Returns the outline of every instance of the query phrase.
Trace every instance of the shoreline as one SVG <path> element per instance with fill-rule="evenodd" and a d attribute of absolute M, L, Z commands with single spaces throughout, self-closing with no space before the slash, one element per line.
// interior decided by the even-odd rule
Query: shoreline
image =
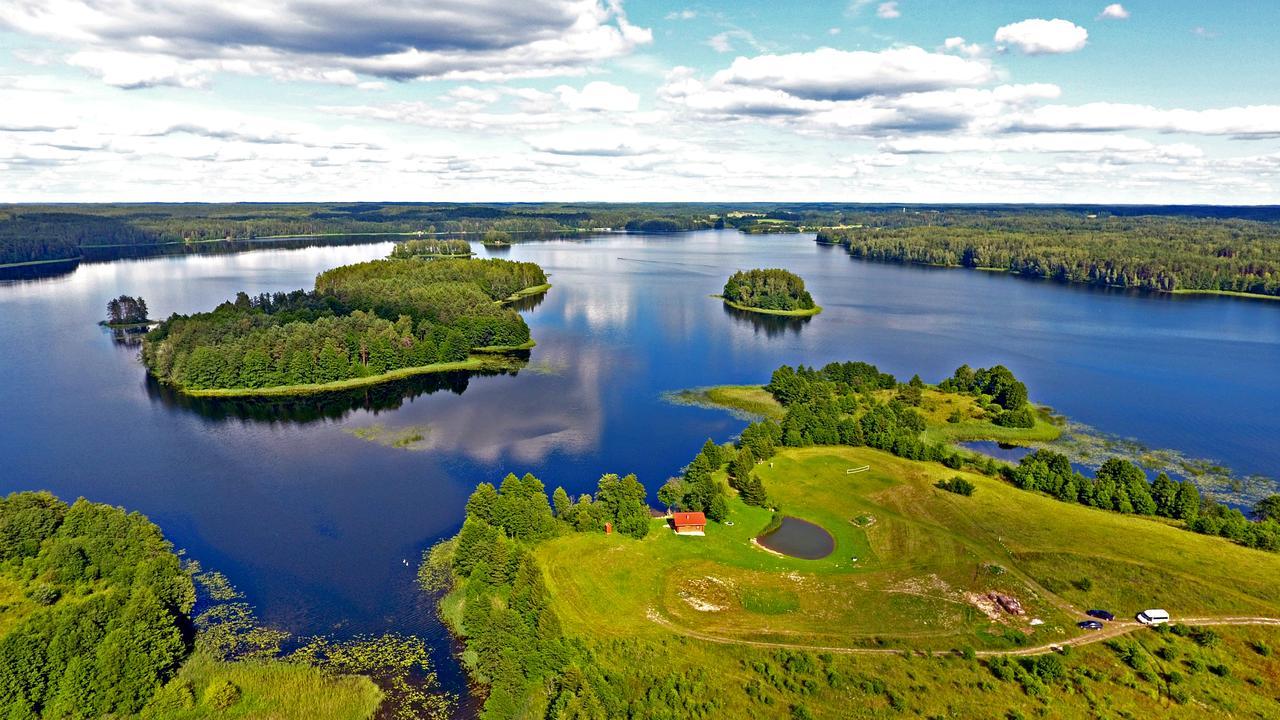
<path fill-rule="evenodd" d="M 493 363 L 492 358 L 480 357 L 471 357 L 463 361 L 402 368 L 381 374 L 317 384 L 315 383 L 257 388 L 220 388 L 198 389 L 174 388 L 179 392 L 190 397 L 215 398 L 231 398 L 302 397 L 368 387 L 420 375 L 461 370 L 481 370 Z"/>
<path fill-rule="evenodd" d="M 790 317 L 812 317 L 822 312 L 823 308 L 815 304 L 814 308 L 798 310 L 777 310 L 753 307 L 741 304 L 727 299 L 720 295 L 712 295 L 711 297 L 722 300 L 725 305 L 743 311 L 777 316 Z"/>
<path fill-rule="evenodd" d="M 539 295 L 544 294 L 552 288 L 552 283 L 544 283 L 542 284 L 528 287 L 515 292 L 506 298 L 495 302 L 500 305 L 504 305 L 516 302 L 520 300 Z"/>
<path fill-rule="evenodd" d="M 950 270 L 970 270 L 991 273 L 998 273 L 1030 280 L 1039 280 L 1071 286 L 1078 286 L 1135 292 L 1159 297 L 1194 296 L 1213 296 L 1257 300 L 1280 301 L 1280 295 L 1272 295 L 1225 290 L 1185 288 L 1177 288 L 1170 290 L 1079 281 L 1049 277 L 1039 277 L 1020 273 L 1004 267 L 982 266 L 973 266 L 920 262 L 905 260 L 872 258 L 858 255 L 850 252 L 851 257 L 864 262 L 936 268 Z M 835 245 L 849 247 L 843 243 L 814 240 L 819 245 Z"/>
<path fill-rule="evenodd" d="M 47 265 L 79 263 L 84 259 L 82 255 L 71 258 L 64 258 L 26 261 L 15 263 L 0 264 L 0 270 Z"/>

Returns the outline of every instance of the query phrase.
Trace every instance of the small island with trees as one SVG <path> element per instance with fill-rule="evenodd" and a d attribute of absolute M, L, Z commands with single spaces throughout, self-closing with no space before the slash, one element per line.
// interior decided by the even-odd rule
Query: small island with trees
<path fill-rule="evenodd" d="M 473 253 L 470 245 L 466 240 L 458 239 L 416 239 L 397 243 L 390 256 L 396 259 L 446 257 L 470 257 Z"/>
<path fill-rule="evenodd" d="M 823 309 L 815 303 L 802 278 L 786 270 L 780 269 L 754 269 L 736 272 L 728 279 L 720 296 L 726 305 L 740 310 L 775 315 L 802 317 L 816 315 Z"/>
<path fill-rule="evenodd" d="M 99 324 L 113 328 L 124 328 L 142 326 L 152 323 L 148 316 L 148 308 L 144 298 L 125 295 L 120 295 L 119 297 L 110 299 L 107 304 L 107 318 Z"/>
<path fill-rule="evenodd" d="M 388 259 L 339 267 L 318 275 L 315 290 L 250 296 L 243 292 L 208 313 L 171 316 L 145 337 L 141 358 L 157 379 L 189 395 L 227 397 L 304 395 L 360 387 L 430 372 L 480 369 L 503 361 L 498 355 L 531 349 L 534 345 L 524 319 L 507 305 L 509 299 L 547 290 L 546 275 L 536 264 L 502 260 L 443 257 L 429 259 L 399 246 Z M 441 244 L 439 250 L 458 249 Z"/>

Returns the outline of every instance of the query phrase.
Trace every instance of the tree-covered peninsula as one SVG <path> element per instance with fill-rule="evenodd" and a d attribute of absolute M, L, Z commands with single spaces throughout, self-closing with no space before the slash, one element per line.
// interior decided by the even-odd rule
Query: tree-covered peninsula
<path fill-rule="evenodd" d="M 1170 293 L 1235 294 L 1280 297 L 1280 245 L 1276 223 L 1160 217 L 1125 218 L 1090 215 L 1086 217 L 1024 213 L 982 214 L 941 213 L 889 224 L 878 218 L 871 223 L 821 229 L 816 241 L 845 246 L 852 256 L 867 260 L 1006 271 L 1023 277 Z"/>
<path fill-rule="evenodd" d="M 1271 553 L 1279 524 L 1266 518 L 1238 536 L 1199 530 L 1195 518 L 1243 517 L 1202 502 L 1191 483 L 1160 476 L 1151 484 L 1136 465 L 1114 458 L 1086 479 L 1062 456 L 1041 449 L 1014 466 L 953 444 L 961 440 L 1049 440 L 1058 429 L 1045 409 L 1028 404 L 1026 386 L 1004 366 L 960 369 L 937 385 L 900 380 L 865 362 L 847 362 L 816 368 L 780 366 L 767 385 L 704 395 L 760 416 L 732 445 L 705 444 L 683 474 L 657 493 L 663 506 L 704 513 L 694 534 L 678 533 L 680 516 L 646 517 L 644 488 L 632 477 L 603 476 L 595 493 L 573 497 L 559 487 L 552 494 L 532 475 L 479 486 L 468 502 L 461 532 L 426 552 L 418 576 L 425 589 L 438 595 L 440 616 L 465 645 L 461 658 L 484 698 L 480 718 L 640 718 L 1125 717 L 1198 717 L 1236 713 L 1268 716 L 1275 702 L 1268 680 L 1280 670 L 1274 649 L 1280 638 L 1280 554 Z M 827 555 L 792 555 L 765 543 L 790 520 L 824 533 Z M 1149 627 L 1133 619 L 1140 610 L 1167 607 L 1173 623 Z M 1031 427 L 999 420 L 1025 410 Z M 1260 518 L 1280 506 L 1278 500 L 1259 504 Z"/>
<path fill-rule="evenodd" d="M 218 395 L 291 394 L 373 382 L 434 370 L 465 369 L 485 362 L 471 357 L 474 350 L 501 351 L 531 347 L 530 330 L 518 313 L 502 304 L 505 299 L 530 288 L 546 288 L 546 276 L 536 264 L 500 260 L 393 258 L 335 268 L 318 276 L 315 290 L 250 297 L 244 293 L 206 313 L 172 316 L 146 337 L 141 358 L 158 379 L 188 393 Z"/>
<path fill-rule="evenodd" d="M 726 282 L 721 296 L 725 303 L 738 309 L 780 315 L 804 316 L 817 314 L 821 310 L 805 287 L 803 279 L 791 272 L 781 269 L 755 269 L 747 271 L 736 271 Z"/>

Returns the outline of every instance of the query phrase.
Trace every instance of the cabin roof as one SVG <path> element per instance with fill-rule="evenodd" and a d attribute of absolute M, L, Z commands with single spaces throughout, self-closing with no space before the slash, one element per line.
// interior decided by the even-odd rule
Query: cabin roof
<path fill-rule="evenodd" d="M 675 512 L 672 516 L 672 520 L 673 524 L 676 528 L 688 526 L 706 526 L 706 518 L 704 512 Z"/>

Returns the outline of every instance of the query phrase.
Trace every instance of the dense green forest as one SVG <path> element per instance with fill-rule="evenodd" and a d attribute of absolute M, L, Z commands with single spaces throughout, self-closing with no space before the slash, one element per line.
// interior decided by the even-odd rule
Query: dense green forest
<path fill-rule="evenodd" d="M 1171 217 L 1084 217 L 1065 215 L 1006 215 L 940 214 L 915 223 L 882 224 L 822 229 L 817 241 L 844 245 L 854 257 L 870 260 L 1003 270 L 1026 277 L 1164 292 L 1189 291 L 1232 292 L 1280 296 L 1280 225 L 1275 223 Z"/>
<path fill-rule="evenodd" d="M 1280 552 L 1280 523 L 1261 505 L 1253 522 L 1240 511 L 1202 498 L 1190 480 L 1174 481 L 1162 473 L 1151 481 L 1139 466 L 1118 457 L 1106 460 L 1091 479 L 1073 469 L 1066 456 L 1044 448 L 1024 457 L 1016 468 L 1000 464 L 984 456 L 968 454 L 922 436 L 927 422 L 918 410 L 924 385 L 917 376 L 905 384 L 865 362 L 831 363 L 820 369 L 784 366 L 776 369 L 766 390 L 786 409 L 780 424 L 767 420 L 750 425 L 739 441 L 761 459 L 773 455 L 773 446 L 847 445 L 872 447 L 909 459 L 941 462 L 951 468 L 965 467 L 989 475 L 998 475 L 1022 489 L 1043 492 L 1061 500 L 1124 513 L 1161 516 L 1181 521 L 1188 530 L 1224 537 L 1246 546 Z M 975 370 L 964 364 L 936 387 L 941 391 L 977 396 L 986 417 L 999 426 L 1030 427 L 1035 424 L 1025 385 L 1003 366 Z M 886 390 L 894 393 L 887 403 L 881 396 Z"/>
<path fill-rule="evenodd" d="M 393 370 L 465 361 L 474 348 L 517 347 L 530 342 L 529 329 L 519 314 L 499 303 L 520 289 L 545 284 L 546 276 L 536 264 L 491 260 L 409 258 L 374 261 L 333 269 L 318 276 L 315 290 L 250 297 L 244 293 L 206 313 L 172 316 L 146 336 L 141 357 L 153 374 L 163 382 L 188 390 L 255 388 L 319 384 L 383 374 Z"/>
<path fill-rule="evenodd" d="M 781 269 L 754 269 L 747 271 L 738 271 L 731 275 L 724 287 L 722 296 L 726 300 L 748 308 L 782 311 L 812 310 L 816 307 L 812 297 L 805 287 L 803 279 L 791 272 Z"/>
<path fill-rule="evenodd" d="M 725 227 L 752 234 L 822 230 L 827 241 L 844 242 L 852 236 L 863 256 L 907 262 L 963 265 L 965 248 L 973 244 L 977 263 L 1053 278 L 1061 260 L 1064 275 L 1116 279 L 1137 286 L 1149 274 L 1152 288 L 1173 281 L 1174 287 L 1193 288 L 1195 283 L 1217 282 L 1212 288 L 1231 290 L 1256 284 L 1255 277 L 1271 271 L 1274 288 L 1275 245 L 1280 234 L 1280 208 L 1203 206 L 893 205 L 821 203 L 653 203 L 631 204 L 577 203 L 503 203 L 481 204 L 356 202 L 352 203 L 115 204 L 0 205 L 0 264 L 71 258 L 116 246 L 136 249 L 163 243 L 190 243 L 331 234 L 416 233 L 513 239 L 565 236 L 606 229 L 659 233 Z M 1268 264 L 1273 270 L 1249 270 L 1250 262 Z"/>
<path fill-rule="evenodd" d="M 143 516 L 81 499 L 69 506 L 46 493 L 16 493 L 0 500 L 0 662 L 0 702 L 5 718 L 81 718 L 130 715 L 139 712 L 159 687 L 175 674 L 192 645 L 192 628 L 188 615 L 196 599 L 193 584 L 157 527 Z"/>

